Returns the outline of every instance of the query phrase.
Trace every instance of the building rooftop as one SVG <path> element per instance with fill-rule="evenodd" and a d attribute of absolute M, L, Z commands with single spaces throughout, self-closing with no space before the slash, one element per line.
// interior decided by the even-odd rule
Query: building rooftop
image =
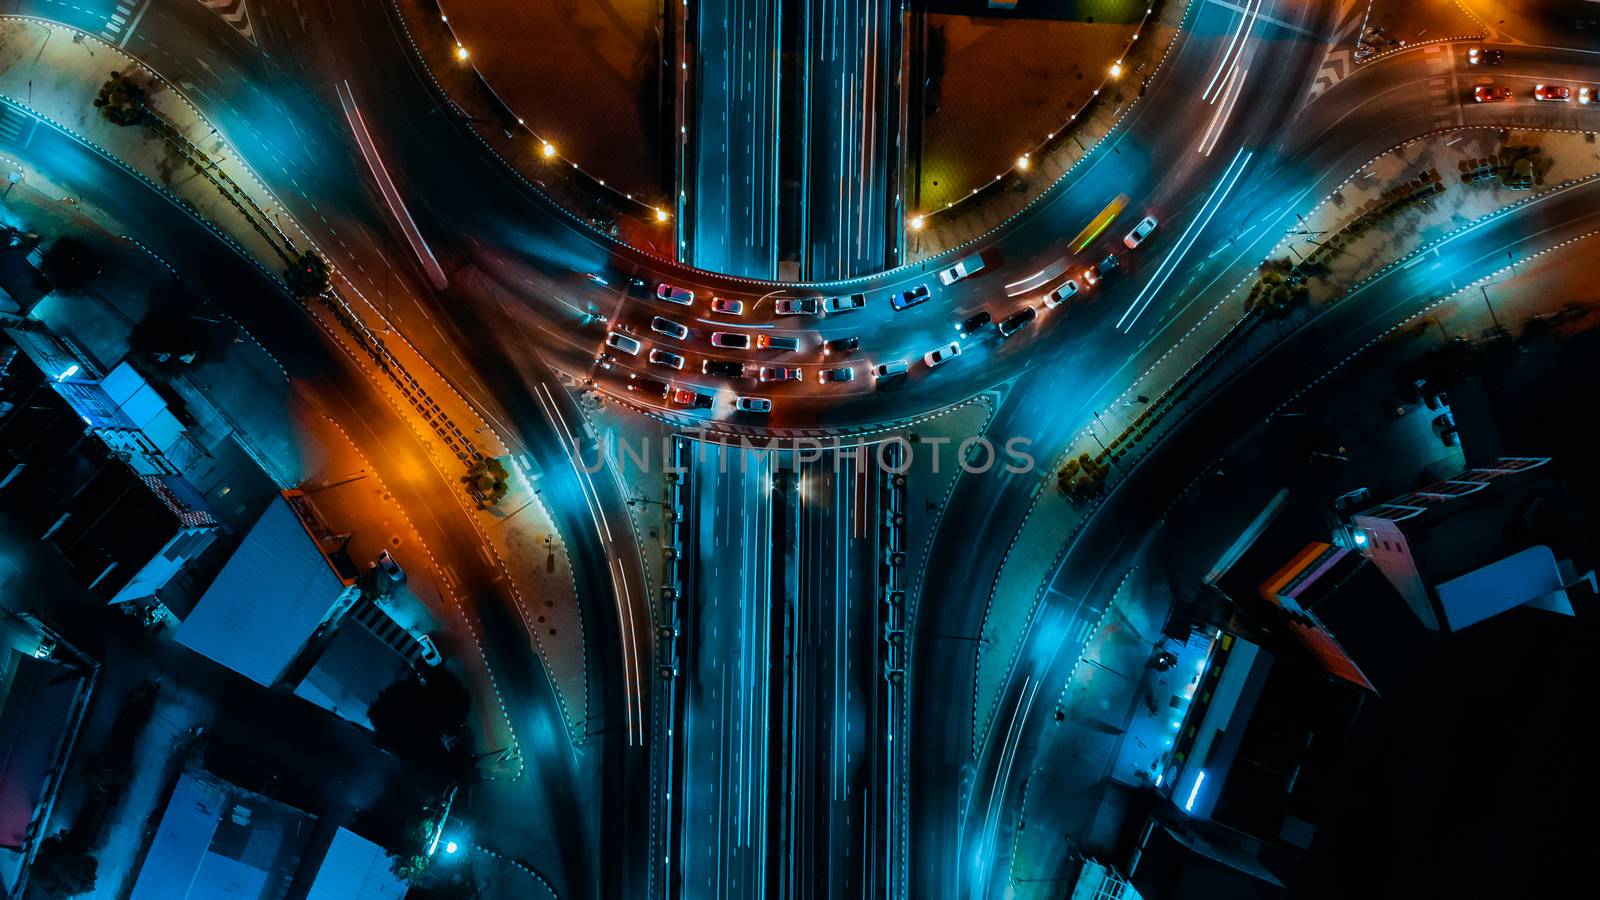
<path fill-rule="evenodd" d="M 237 787 L 201 769 L 189 769 L 179 777 L 165 808 L 134 885 L 129 900 L 220 900 L 226 898 L 257 900 L 282 897 L 291 881 L 311 833 L 313 817 L 301 811 Z"/>
<path fill-rule="evenodd" d="M 390 855 L 379 846 L 343 828 L 339 828 L 306 895 L 306 900 L 400 900 L 407 891 L 408 885 L 392 873 Z"/>
<path fill-rule="evenodd" d="M 274 499 L 177 631 L 177 641 L 263 685 L 275 685 L 353 584 L 300 515 L 287 495 Z"/>

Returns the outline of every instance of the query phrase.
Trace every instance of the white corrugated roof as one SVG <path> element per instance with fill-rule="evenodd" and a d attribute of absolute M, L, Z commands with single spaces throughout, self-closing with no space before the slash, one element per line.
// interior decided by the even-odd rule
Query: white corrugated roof
<path fill-rule="evenodd" d="M 285 499 L 276 496 L 177 632 L 177 641 L 264 685 L 275 684 L 343 592 L 345 587 Z"/>
<path fill-rule="evenodd" d="M 392 873 L 390 857 L 381 847 L 343 828 L 339 828 L 327 852 L 305 900 L 399 900 L 406 894 L 407 884 Z"/>

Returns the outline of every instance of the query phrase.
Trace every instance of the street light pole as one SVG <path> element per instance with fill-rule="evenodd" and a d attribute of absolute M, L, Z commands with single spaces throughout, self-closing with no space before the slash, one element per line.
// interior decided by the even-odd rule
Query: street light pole
<path fill-rule="evenodd" d="M 1500 330 L 1501 326 L 1492 304 L 1488 298 L 1485 286 L 1480 284 L 1479 286 L 1482 297 L 1490 314 L 1496 330 Z"/>
<path fill-rule="evenodd" d="M 1116 467 L 1116 461 L 1111 455 L 1109 449 L 1103 442 L 1092 426 L 1090 431 L 1093 438 L 1107 456 L 1111 458 L 1112 465 Z M 1090 410 L 1097 423 L 1109 433 L 1109 428 L 1106 427 L 1097 410 Z"/>

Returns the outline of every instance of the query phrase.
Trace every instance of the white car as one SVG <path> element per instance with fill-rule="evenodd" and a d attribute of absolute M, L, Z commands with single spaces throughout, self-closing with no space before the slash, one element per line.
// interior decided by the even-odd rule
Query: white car
<path fill-rule="evenodd" d="M 650 351 L 648 358 L 650 363 L 669 368 L 681 370 L 685 367 L 685 359 L 681 355 L 657 348 Z"/>
<path fill-rule="evenodd" d="M 1137 248 L 1142 242 L 1157 226 L 1157 220 L 1152 216 L 1146 216 L 1135 228 L 1124 237 L 1124 244 L 1130 249 Z"/>
<path fill-rule="evenodd" d="M 689 336 L 689 330 L 686 326 L 666 318 L 657 316 L 652 318 L 650 325 L 652 331 L 681 341 Z"/>
<path fill-rule="evenodd" d="M 1042 304 L 1047 308 L 1055 308 L 1075 296 L 1080 290 L 1079 284 L 1074 280 L 1069 279 L 1058 288 L 1046 294 Z"/>
<path fill-rule="evenodd" d="M 661 300 L 687 306 L 692 305 L 694 298 L 694 292 L 664 283 L 660 283 L 656 290 L 656 297 Z"/>
<path fill-rule="evenodd" d="M 710 341 L 714 347 L 729 349 L 749 349 L 751 342 L 750 335 L 743 333 L 713 332 Z"/>
<path fill-rule="evenodd" d="M 734 316 L 742 316 L 744 312 L 744 304 L 741 300 L 719 297 L 713 297 L 711 304 L 711 312 Z"/>
<path fill-rule="evenodd" d="M 872 373 L 875 379 L 885 379 L 905 375 L 909 370 L 909 364 L 904 360 L 894 360 L 878 364 L 872 367 Z"/>
<path fill-rule="evenodd" d="M 963 259 L 953 266 L 938 272 L 938 277 L 941 283 L 948 286 L 964 278 L 971 276 L 984 268 L 985 264 L 980 254 L 974 254 Z"/>
<path fill-rule="evenodd" d="M 928 352 L 923 357 L 924 361 L 929 368 L 934 368 L 961 354 L 961 345 L 957 342 L 953 342 Z"/>
<path fill-rule="evenodd" d="M 607 346 L 630 355 L 636 355 L 643 349 L 640 341 L 632 337 L 615 332 L 609 332 L 605 342 Z"/>
<path fill-rule="evenodd" d="M 771 400 L 765 398 L 746 396 L 738 396 L 735 403 L 737 411 L 753 413 L 769 413 L 772 408 Z"/>
<path fill-rule="evenodd" d="M 840 313 L 857 310 L 863 308 L 866 302 L 865 294 L 851 294 L 851 295 L 831 297 L 824 300 L 823 305 L 824 312 L 829 314 Z"/>

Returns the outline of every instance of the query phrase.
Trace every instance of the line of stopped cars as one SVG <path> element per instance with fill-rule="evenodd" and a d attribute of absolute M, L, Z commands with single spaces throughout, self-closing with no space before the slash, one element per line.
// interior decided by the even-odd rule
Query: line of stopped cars
<path fill-rule="evenodd" d="M 1575 100 L 1581 105 L 1600 104 L 1600 84 L 1579 84 L 1575 86 L 1562 84 L 1549 84 L 1540 82 L 1534 85 L 1531 93 L 1534 101 L 1563 103 Z M 1485 82 L 1473 86 L 1472 97 L 1476 103 L 1492 103 L 1513 101 L 1515 95 L 1511 87 L 1501 84 Z M 1504 51 L 1500 49 L 1478 46 L 1467 49 L 1467 62 L 1469 66 L 1499 66 L 1504 60 Z"/>
<path fill-rule="evenodd" d="M 757 355 L 754 360 L 734 359 L 702 354 L 697 367 L 691 364 L 689 348 L 697 330 L 665 313 L 651 316 L 647 335 L 621 322 L 606 334 L 604 345 L 595 361 L 598 368 L 611 369 L 620 354 L 642 360 L 652 367 L 668 370 L 661 379 L 634 371 L 628 375 L 627 389 L 686 410 L 715 410 L 716 390 L 667 380 L 675 373 L 688 373 L 697 368 L 702 375 L 732 380 L 741 387 L 752 384 L 769 387 L 804 380 L 802 369 L 785 358 L 759 355 L 817 352 L 821 366 L 813 364 L 817 382 L 823 386 L 855 382 L 858 368 L 844 359 L 861 350 L 860 338 L 853 336 L 824 339 L 814 334 L 768 333 L 759 326 L 740 326 L 748 307 L 743 299 L 715 296 L 704 306 L 714 318 L 695 320 L 710 325 L 704 340 L 713 350 Z M 958 339 L 923 352 L 919 362 L 933 370 L 962 355 L 962 342 L 992 324 L 1003 339 L 1014 335 L 1045 311 L 1077 300 L 1118 267 L 1116 254 L 1108 254 L 1100 263 L 1079 271 L 1042 295 L 1039 306 L 1025 305 L 996 322 L 989 310 L 983 308 L 956 324 Z M 863 293 L 824 297 L 786 297 L 773 300 L 774 317 L 818 320 L 863 309 L 869 300 Z M 986 269 L 982 254 L 973 254 L 936 273 L 938 282 L 947 287 Z M 902 358 L 868 363 L 866 369 L 876 383 L 909 374 L 915 361 Z M 889 295 L 890 309 L 900 312 L 928 301 L 932 295 L 928 284 L 919 284 Z M 773 411 L 773 400 L 736 390 L 730 403 L 735 412 L 765 416 Z M 655 300 L 691 309 L 696 306 L 696 294 L 690 290 L 662 282 L 654 291 Z M 1147 215 L 1122 240 L 1127 249 L 1135 249 L 1156 229 L 1157 219 Z"/>

